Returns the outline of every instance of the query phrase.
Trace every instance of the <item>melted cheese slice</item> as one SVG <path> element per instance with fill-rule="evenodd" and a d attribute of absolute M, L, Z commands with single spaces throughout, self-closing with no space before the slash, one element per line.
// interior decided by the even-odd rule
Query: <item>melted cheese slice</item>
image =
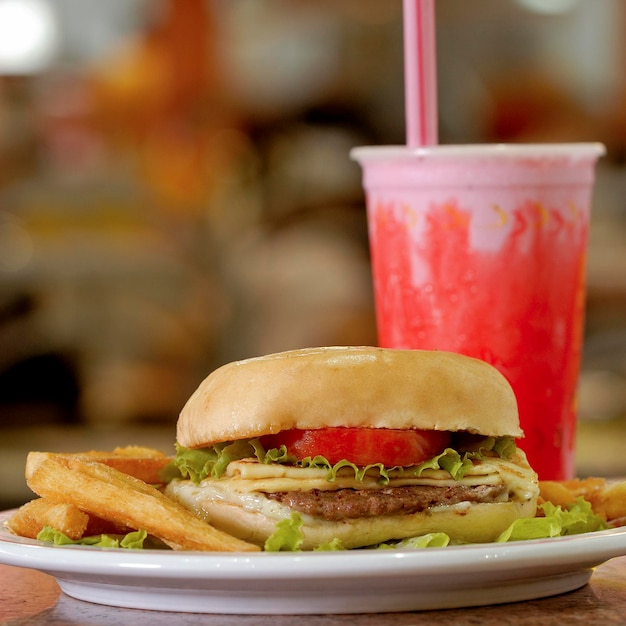
<path fill-rule="evenodd" d="M 243 490 L 264 492 L 307 491 L 314 489 L 327 491 L 347 488 L 360 489 L 373 489 L 417 485 L 441 486 L 491 484 L 502 484 L 497 470 L 467 476 L 456 482 L 447 471 L 439 470 L 427 470 L 419 477 L 411 476 L 409 472 L 390 472 L 388 485 L 380 482 L 376 471 L 366 474 L 362 480 L 356 480 L 353 469 L 344 468 L 338 472 L 336 478 L 330 482 L 327 478 L 327 470 L 323 468 L 302 468 L 294 466 L 275 464 L 264 464 L 252 459 L 230 462 L 226 472 L 226 480 L 237 481 Z"/>

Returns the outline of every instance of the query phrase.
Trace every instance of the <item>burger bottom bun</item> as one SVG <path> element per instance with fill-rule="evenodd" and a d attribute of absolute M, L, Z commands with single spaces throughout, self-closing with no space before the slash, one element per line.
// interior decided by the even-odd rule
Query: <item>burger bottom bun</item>
<path fill-rule="evenodd" d="M 518 518 L 534 517 L 536 510 L 536 502 L 531 500 L 526 502 L 481 503 L 463 503 L 459 505 L 441 507 L 427 511 L 414 514 L 370 517 L 337 521 L 313 520 L 303 515 L 303 524 L 301 528 L 304 538 L 302 550 L 311 550 L 324 543 L 339 539 L 347 550 L 372 545 L 388 541 L 420 536 L 432 532 L 442 532 L 448 534 L 454 541 L 471 543 L 492 542 Z M 248 511 L 235 505 L 201 499 L 198 504 L 207 520 L 214 526 L 238 538 L 262 546 L 267 538 L 276 531 L 276 520 L 259 513 Z"/>

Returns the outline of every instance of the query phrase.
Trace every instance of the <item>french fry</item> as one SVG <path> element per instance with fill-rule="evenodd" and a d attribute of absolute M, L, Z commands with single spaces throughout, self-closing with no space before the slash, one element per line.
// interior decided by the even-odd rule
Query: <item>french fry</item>
<path fill-rule="evenodd" d="M 119 456 L 145 458 L 168 458 L 162 451 L 156 449 L 143 446 L 129 445 L 127 446 L 114 448 L 113 454 Z"/>
<path fill-rule="evenodd" d="M 172 458 L 155 449 L 137 446 L 115 448 L 112 452 L 98 451 L 94 450 L 86 452 L 74 453 L 61 453 L 33 451 L 28 454 L 26 462 L 25 475 L 27 480 L 44 460 L 57 457 L 72 458 L 77 457 L 99 462 L 114 468 L 121 472 L 135 477 L 149 484 L 158 484 L 162 482 L 159 474 L 164 467 L 168 465 Z"/>
<path fill-rule="evenodd" d="M 175 549 L 213 551 L 258 551 L 259 547 L 231 536 L 212 527 L 150 485 L 105 464 L 78 456 L 57 456 L 44 459 L 35 467 L 27 481 L 30 488 L 39 495 L 60 503 L 70 503 L 81 510 L 116 524 L 135 529 L 143 529 Z"/>
<path fill-rule="evenodd" d="M 578 496 L 582 496 L 588 499 L 605 489 L 607 485 L 607 481 L 605 478 L 595 477 L 591 477 L 583 479 L 575 479 L 562 481 L 562 485 L 565 487 L 578 497 Z"/>
<path fill-rule="evenodd" d="M 540 497 L 543 501 L 548 501 L 555 505 L 559 505 L 565 508 L 576 501 L 577 495 L 561 481 L 539 481 Z"/>
<path fill-rule="evenodd" d="M 599 498 L 602 491 L 606 489 L 607 483 L 604 478 L 589 478 L 585 479 L 577 479 L 561 481 L 539 481 L 540 495 L 542 498 L 555 504 L 566 505 L 575 502 L 578 497 L 582 497 L 592 503 Z"/>
<path fill-rule="evenodd" d="M 623 525 L 626 514 L 626 481 L 619 481 L 617 482 L 609 483 L 602 489 L 595 492 L 592 496 L 591 504 L 595 512 L 603 517 L 608 521 L 619 525 Z"/>
<path fill-rule="evenodd" d="M 52 502 L 47 498 L 37 498 L 20 507 L 6 522 L 7 527 L 17 535 L 35 539 L 44 527 L 49 526 L 61 532 L 71 539 L 76 540 L 86 536 L 105 534 L 127 534 L 131 529 L 83 512 L 72 504 Z"/>
<path fill-rule="evenodd" d="M 63 533 L 71 539 L 76 540 L 82 537 L 88 527 L 89 516 L 73 505 L 66 503 L 58 503 L 45 498 L 38 498 L 27 503 L 20 507 L 7 521 L 8 528 L 17 535 L 30 538 L 36 538 L 40 531 L 46 526 L 50 526 Z"/>

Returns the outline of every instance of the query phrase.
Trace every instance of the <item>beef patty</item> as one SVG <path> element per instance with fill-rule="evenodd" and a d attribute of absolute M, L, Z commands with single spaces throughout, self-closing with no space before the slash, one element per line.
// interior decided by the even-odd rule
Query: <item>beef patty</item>
<path fill-rule="evenodd" d="M 323 491 L 319 490 L 270 493 L 264 494 L 269 498 L 280 502 L 299 512 L 331 521 L 385 515 L 418 513 L 434 506 L 456 504 L 462 502 L 490 502 L 501 501 L 506 488 L 501 485 L 461 486 L 463 485 L 446 487 L 426 486 L 410 486 L 364 490 L 342 489 L 331 491 Z"/>

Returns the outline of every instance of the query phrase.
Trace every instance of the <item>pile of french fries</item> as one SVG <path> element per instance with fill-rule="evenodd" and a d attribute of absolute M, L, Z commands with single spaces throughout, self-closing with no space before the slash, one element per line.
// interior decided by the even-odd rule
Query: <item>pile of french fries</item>
<path fill-rule="evenodd" d="M 172 459 L 161 452 L 148 448 L 130 446 L 109 452 L 94 451 L 72 454 L 41 452 L 29 452 L 26 465 L 26 481 L 31 490 L 39 496 L 18 509 L 7 521 L 8 528 L 19 536 L 35 538 L 44 527 L 49 526 L 75 541 L 84 537 L 100 534 L 119 534 L 142 529 L 174 550 L 227 551 L 258 551 L 257 546 L 238 539 L 214 528 L 159 491 L 160 472 Z"/>
<path fill-rule="evenodd" d="M 135 530 L 144 530 L 174 550 L 229 551 L 258 551 L 259 547 L 236 538 L 214 528 L 162 493 L 160 489 L 160 472 L 173 459 L 160 451 L 144 447 L 131 446 L 107 452 L 94 451 L 77 453 L 30 452 L 27 458 L 25 474 L 28 486 L 38 497 L 19 508 L 6 522 L 7 527 L 18 536 L 36 538 L 44 527 L 51 527 L 73 540 L 100 534 L 122 534 Z M 540 481 L 540 500 L 567 507 L 581 496 L 591 503 L 593 511 L 613 526 L 626 525 L 626 482 L 610 482 L 602 478 L 589 478 L 567 481 Z"/>

